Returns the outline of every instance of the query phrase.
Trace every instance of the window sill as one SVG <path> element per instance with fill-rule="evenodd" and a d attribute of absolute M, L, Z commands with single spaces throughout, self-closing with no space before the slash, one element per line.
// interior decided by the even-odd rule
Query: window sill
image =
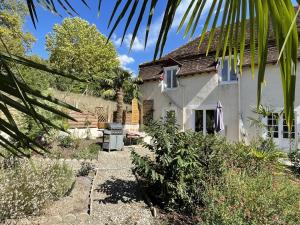
<path fill-rule="evenodd" d="M 165 88 L 165 91 L 174 91 L 178 89 L 178 87 L 174 88 Z"/>
<path fill-rule="evenodd" d="M 238 83 L 237 79 L 236 81 L 228 81 L 220 82 L 220 85 L 231 85 L 238 84 Z"/>

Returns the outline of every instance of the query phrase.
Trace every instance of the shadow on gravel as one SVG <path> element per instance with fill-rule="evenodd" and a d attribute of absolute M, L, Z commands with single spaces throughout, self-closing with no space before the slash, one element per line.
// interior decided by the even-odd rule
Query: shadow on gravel
<path fill-rule="evenodd" d="M 119 179 L 112 178 L 111 180 L 108 180 L 104 183 L 100 185 L 95 189 L 98 192 L 102 192 L 104 193 L 108 196 L 102 199 L 95 199 L 94 201 L 105 204 L 109 203 L 112 204 L 118 204 L 119 202 L 120 201 L 124 203 L 129 203 L 138 201 L 142 201 L 142 198 L 139 193 L 136 181 L 131 181 Z"/>

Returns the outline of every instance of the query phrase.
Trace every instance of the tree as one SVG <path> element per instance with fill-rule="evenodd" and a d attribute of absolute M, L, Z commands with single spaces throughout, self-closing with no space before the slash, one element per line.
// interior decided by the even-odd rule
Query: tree
<path fill-rule="evenodd" d="M 116 122 L 118 123 L 122 123 L 124 103 L 124 89 L 131 87 L 134 97 L 137 97 L 138 89 L 137 91 L 137 86 L 135 85 L 135 81 L 132 76 L 129 72 L 121 68 L 117 68 L 106 74 L 106 76 L 101 80 L 100 81 L 99 86 L 102 91 L 102 96 L 107 97 L 115 97 L 116 99 L 117 108 L 116 115 Z"/>
<path fill-rule="evenodd" d="M 44 93 L 48 93 L 48 89 L 54 86 L 55 78 L 56 77 L 51 76 L 51 74 L 44 71 L 34 69 L 26 67 L 27 66 L 20 66 L 19 69 L 26 84 L 33 89 L 38 90 L 39 90 Z M 33 55 L 31 56 L 26 56 L 26 58 L 30 60 L 39 64 L 46 65 L 48 65 L 48 61 L 45 60 L 41 58 L 37 55 Z"/>
<path fill-rule="evenodd" d="M 61 117 L 73 119 L 59 109 L 58 111 L 59 106 L 77 111 L 79 110 L 44 93 L 45 86 L 51 78 L 48 74 L 47 78 L 44 74 L 49 73 L 74 79 L 78 78 L 49 68 L 44 61 L 39 58 L 34 56 L 28 57 L 26 55 L 35 39 L 30 33 L 23 32 L 23 26 L 25 17 L 28 13 L 27 7 L 22 0 L 1 0 L 0 3 L 0 148 L 4 148 L 9 152 L 19 157 L 30 157 L 32 151 L 42 153 L 47 150 L 30 135 L 23 130 L 24 126 L 17 115 L 22 115 L 22 118 L 32 122 L 40 129 L 43 129 L 46 133 L 48 127 L 64 130 L 51 119 L 49 119 L 48 114 L 55 117 Z M 5 156 L 1 150 L 0 156 Z"/>
<path fill-rule="evenodd" d="M 9 49 L 10 53 L 24 56 L 23 55 L 30 50 L 32 45 L 35 41 L 34 37 L 31 33 L 27 32 L 23 32 L 23 28 L 25 16 L 29 13 L 24 2 L 17 0 L 0 0 L 0 36 L 1 38 L 0 51 L 5 51 Z"/>
<path fill-rule="evenodd" d="M 82 83 L 71 81 L 67 79 L 59 78 L 56 86 L 61 90 L 69 90 L 82 93 L 87 92 L 92 94 L 96 88 L 96 81 L 103 76 L 103 74 L 119 66 L 119 62 L 117 58 L 117 54 L 114 45 L 110 42 L 107 43 L 107 38 L 98 31 L 95 25 L 91 25 L 86 21 L 77 17 L 71 18 L 64 19 L 61 25 L 58 24 L 54 25 L 53 30 L 46 38 L 46 45 L 50 55 L 50 63 L 54 65 L 55 67 L 68 73 L 75 73 L 80 78 L 89 81 L 88 83 Z"/>

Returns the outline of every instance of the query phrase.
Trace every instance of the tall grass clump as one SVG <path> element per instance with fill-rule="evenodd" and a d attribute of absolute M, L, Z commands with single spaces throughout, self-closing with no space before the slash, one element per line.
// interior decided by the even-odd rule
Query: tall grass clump
<path fill-rule="evenodd" d="M 13 218 L 20 218 L 29 215 L 37 215 L 46 203 L 53 200 L 56 200 L 65 195 L 71 188 L 74 182 L 74 176 L 73 172 L 66 164 L 50 163 L 46 163 L 36 164 L 27 160 L 23 160 L 15 166 L 0 169 L 0 221 L 3 220 Z"/>

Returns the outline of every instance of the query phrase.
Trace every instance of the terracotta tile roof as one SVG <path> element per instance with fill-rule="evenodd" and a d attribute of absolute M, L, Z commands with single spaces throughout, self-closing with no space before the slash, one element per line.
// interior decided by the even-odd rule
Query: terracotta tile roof
<path fill-rule="evenodd" d="M 144 63 L 139 66 L 139 76 L 145 81 L 158 79 L 163 70 L 163 67 L 168 65 L 170 59 L 174 60 L 182 65 L 178 75 L 181 76 L 211 72 L 216 71 L 215 66 L 215 54 L 219 41 L 220 29 L 216 29 L 215 37 L 212 42 L 208 56 L 206 56 L 207 45 L 208 45 L 209 32 L 207 32 L 206 36 L 202 44 L 199 49 L 200 36 L 197 38 L 178 48 L 159 59 L 153 62 Z M 271 30 L 270 35 L 268 53 L 268 63 L 273 63 L 277 62 L 278 52 L 275 45 L 273 32 Z M 247 32 L 246 40 L 245 45 L 246 43 L 243 66 L 250 66 L 251 63 L 250 58 L 250 51 L 249 47 L 250 39 L 250 32 Z M 300 16 L 298 16 L 297 20 L 297 24 L 299 35 L 300 33 Z M 300 50 L 299 52 L 299 58 L 300 56 Z"/>

